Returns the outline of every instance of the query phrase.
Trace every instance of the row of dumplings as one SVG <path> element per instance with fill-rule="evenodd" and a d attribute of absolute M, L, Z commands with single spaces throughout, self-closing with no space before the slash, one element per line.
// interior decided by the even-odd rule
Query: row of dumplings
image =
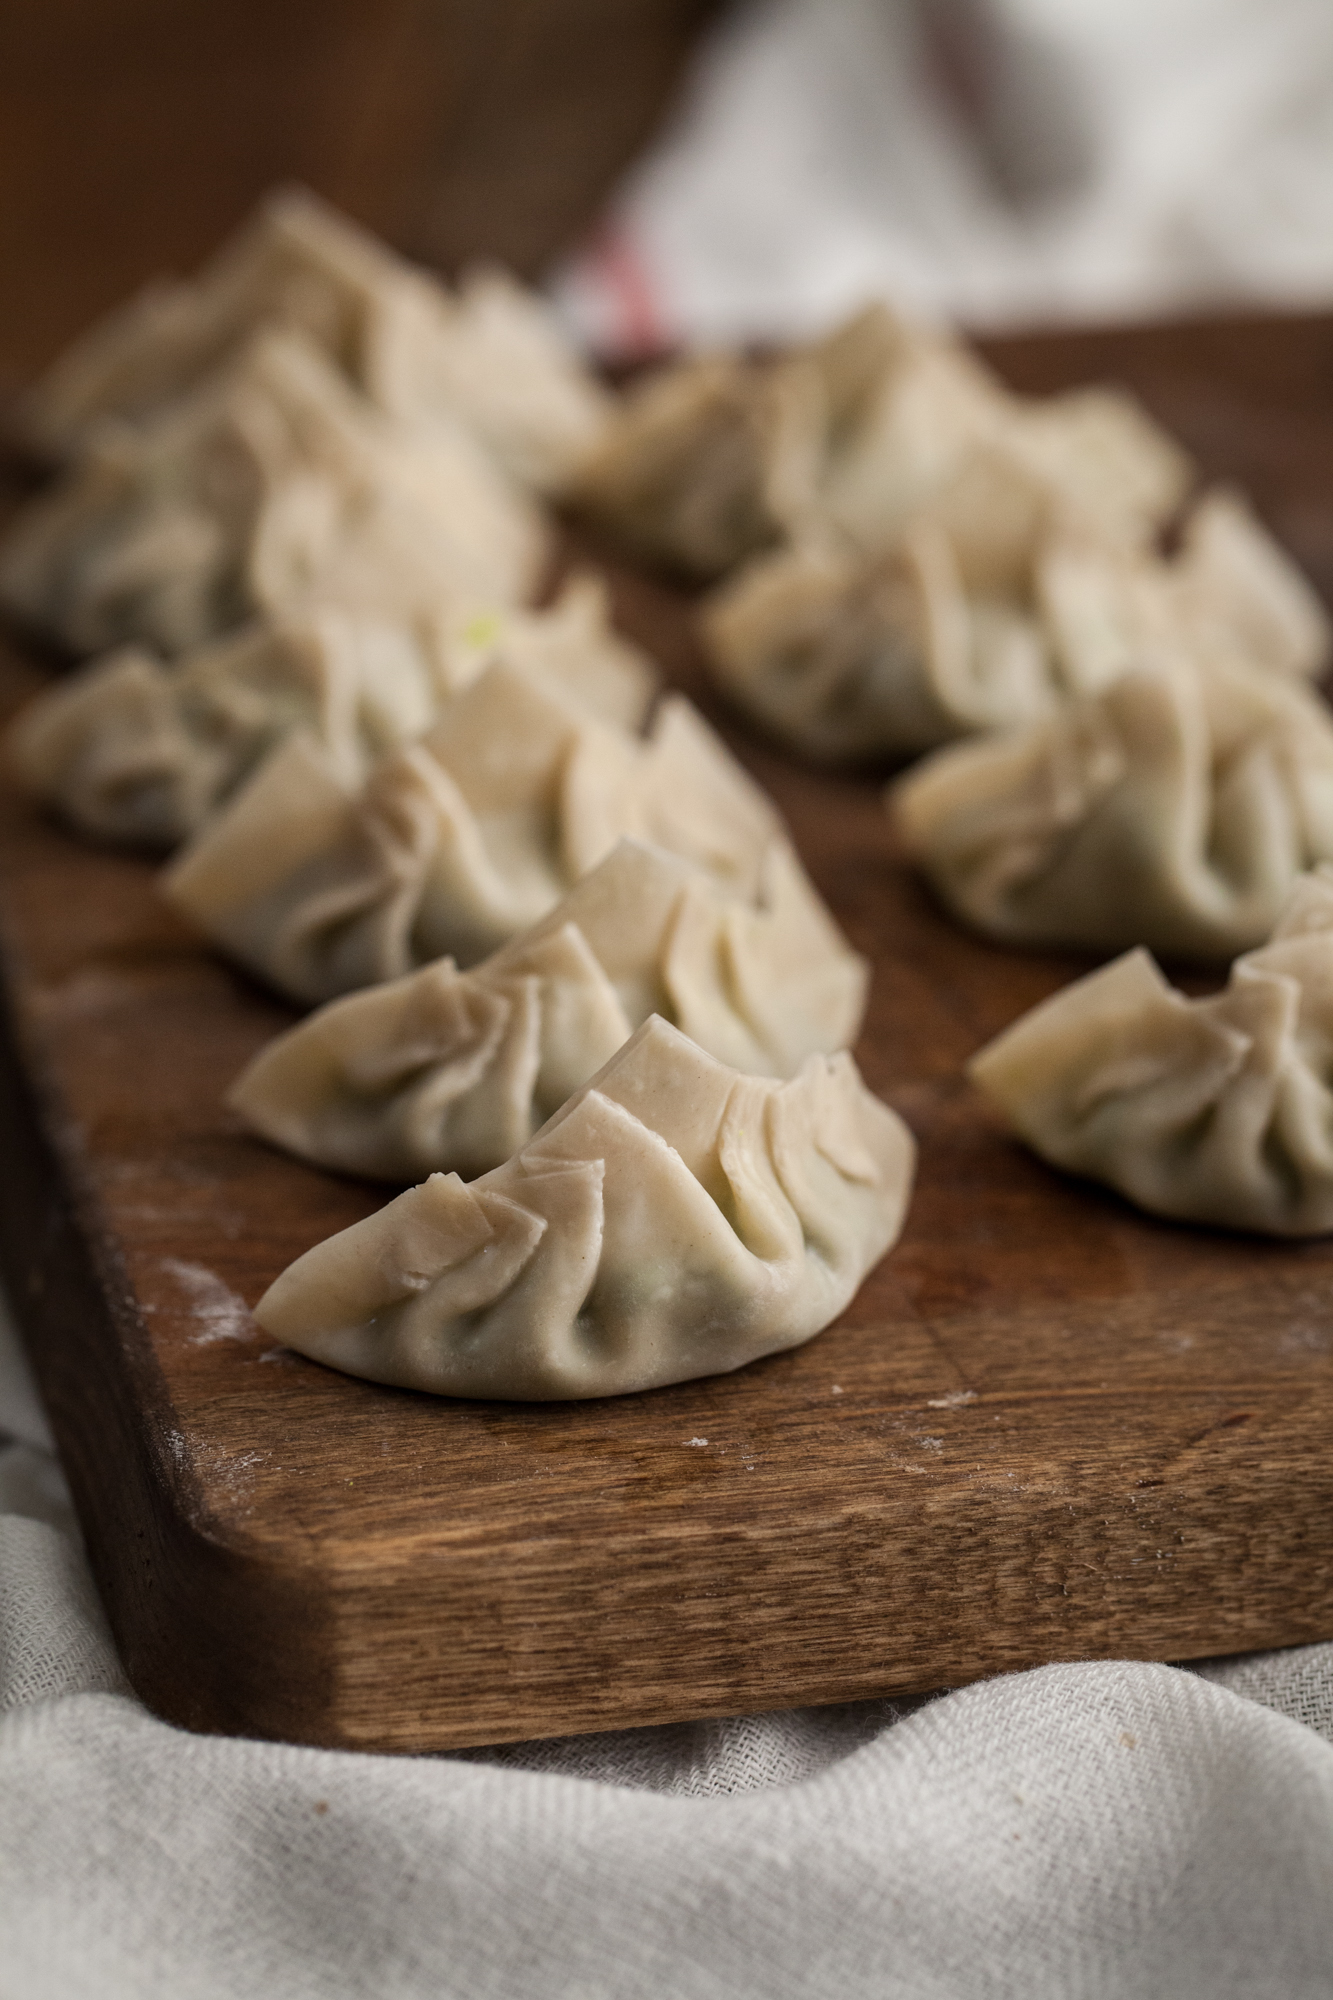
<path fill-rule="evenodd" d="M 689 360 L 655 372 L 626 401 L 570 482 L 578 504 L 637 552 L 717 585 L 703 606 L 703 631 L 717 676 L 735 700 L 793 748 L 817 759 L 908 757 L 976 732 L 1030 722 L 1101 688 L 1138 658 L 1224 662 L 1297 677 L 1318 674 L 1329 654 L 1328 620 L 1308 583 L 1236 493 L 1220 488 L 1190 502 L 1194 471 L 1184 452 L 1125 391 L 1097 387 L 1031 401 L 1011 393 L 950 335 L 901 323 L 884 305 L 873 305 L 825 340 L 771 363 L 734 356 Z M 1171 524 L 1179 546 L 1167 557 L 1159 540 Z"/>
<path fill-rule="evenodd" d="M 829 338 L 779 361 L 697 359 L 660 372 L 639 389 L 577 474 L 581 502 L 631 547 L 720 583 L 702 605 L 702 632 L 718 680 L 735 702 L 789 746 L 820 761 L 925 758 L 890 794 L 901 836 L 951 912 L 1001 942 L 1112 950 L 1143 943 L 1165 954 L 1224 961 L 1267 937 L 1298 874 L 1333 857 L 1333 716 L 1308 685 L 1329 663 L 1330 625 L 1313 589 L 1236 493 L 1218 488 L 1191 500 L 1192 468 L 1182 452 L 1124 392 L 1090 389 L 1034 402 L 1012 395 L 951 337 L 902 325 L 877 305 Z"/>
<path fill-rule="evenodd" d="M 1309 584 L 1234 491 L 1191 492 L 1192 470 L 1180 450 L 1123 394 L 1091 390 L 1034 404 L 1009 394 L 948 336 L 904 328 L 877 306 L 829 339 L 781 360 L 688 361 L 649 380 L 581 475 L 586 502 L 630 547 L 712 583 L 700 619 L 717 681 L 766 731 L 816 761 L 920 758 L 887 792 L 900 843 L 955 918 L 1003 944 L 1125 954 L 1037 1009 L 975 1058 L 969 1072 L 1038 1153 L 1165 1216 L 1286 1235 L 1326 1233 L 1333 1225 L 1333 720 L 1312 684 L 1329 661 L 1329 621 Z M 1149 955 L 1235 965 L 1222 995 L 1190 1002 L 1167 984 Z"/>
<path fill-rule="evenodd" d="M 606 1394 L 719 1370 L 808 1337 L 837 1313 L 900 1231 L 912 1182 L 912 1140 L 841 1055 L 860 1027 L 867 975 L 810 886 L 774 809 L 685 700 L 660 696 L 651 664 L 612 630 L 600 585 L 577 577 L 550 610 L 529 608 L 549 553 L 549 499 L 572 503 L 642 555 L 715 583 L 701 620 L 718 678 L 768 728 L 817 759 L 929 755 L 890 790 L 904 841 L 957 916 L 1000 940 L 1222 959 L 1250 950 L 1217 1003 L 1184 1003 L 1138 953 L 1013 1030 L 972 1069 L 1038 1151 L 1166 1213 L 1294 1234 L 1330 1226 L 1318 1137 L 1333 1120 L 1312 951 L 1333 888 L 1302 872 L 1333 856 L 1333 729 L 1309 682 L 1326 660 L 1327 624 L 1308 586 L 1235 494 L 1208 493 L 1180 518 L 1192 473 L 1180 450 L 1123 394 L 1095 390 L 1029 403 L 1008 394 L 958 344 L 872 308 L 827 340 L 774 363 L 724 356 L 670 366 L 619 400 L 588 377 L 533 299 L 499 276 L 449 294 L 304 196 L 278 197 L 193 285 L 155 289 L 80 342 L 28 397 L 27 432 L 67 467 L 0 549 L 0 591 L 19 618 L 77 650 L 112 649 L 33 705 L 9 742 L 28 785 L 91 835 L 180 850 L 162 880 L 167 896 L 225 951 L 315 1014 L 259 1056 L 231 1097 L 255 1131 L 324 1166 L 421 1186 L 291 1268 L 259 1306 L 260 1320 L 290 1345 L 366 1376 L 466 1395 Z M 1184 1166 L 1203 1124 L 1232 1135 Z M 1166 1100 L 1195 1106 L 1179 1130 L 1159 1109 Z"/>
<path fill-rule="evenodd" d="M 0 548 L 0 590 L 12 615 L 72 650 L 98 654 L 33 702 L 9 733 L 8 754 L 29 787 L 86 834 L 170 853 L 162 891 L 220 949 L 312 1014 L 256 1057 L 230 1099 L 255 1132 L 320 1165 L 413 1187 L 364 1223 L 306 1254 L 259 1302 L 259 1322 L 301 1352 L 376 1379 L 458 1395 L 551 1398 L 617 1393 L 729 1368 L 807 1338 L 833 1319 L 901 1230 L 913 1177 L 913 1143 L 902 1121 L 866 1089 L 847 1053 L 864 1013 L 868 976 L 809 882 L 776 810 L 685 699 L 661 693 L 652 663 L 612 629 L 601 584 L 576 576 L 548 609 L 532 608 L 552 540 L 546 503 L 613 418 L 612 400 L 566 349 L 538 303 L 498 276 L 447 293 L 304 195 L 281 195 L 192 284 L 156 288 L 83 338 L 30 393 L 21 414 L 29 439 L 63 464 Z"/>

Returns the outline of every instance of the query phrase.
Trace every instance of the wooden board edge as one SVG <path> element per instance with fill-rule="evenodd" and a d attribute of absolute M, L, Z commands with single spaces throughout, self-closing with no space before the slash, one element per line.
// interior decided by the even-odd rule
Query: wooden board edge
<path fill-rule="evenodd" d="M 305 1675 L 297 1686 L 285 1670 L 283 1633 L 296 1628 L 309 1641 L 322 1619 L 318 1594 L 224 1543 L 173 1463 L 168 1395 L 116 1247 L 86 1180 L 70 1119 L 16 1019 L 4 948 L 0 940 L 0 1272 L 53 1429 L 96 1585 L 130 1683 L 154 1714 L 193 1729 L 295 1737 L 320 1724 L 325 1689 Z M 155 1411 L 157 1436 L 143 1417 Z"/>

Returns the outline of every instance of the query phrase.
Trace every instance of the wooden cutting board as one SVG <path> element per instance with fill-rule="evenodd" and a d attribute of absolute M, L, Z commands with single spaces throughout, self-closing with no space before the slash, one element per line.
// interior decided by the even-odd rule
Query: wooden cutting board
<path fill-rule="evenodd" d="M 991 950 L 946 923 L 894 854 L 875 781 L 802 771 L 723 718 L 734 743 L 786 812 L 814 878 L 877 973 L 860 1063 L 920 1138 L 920 1181 L 904 1237 L 837 1325 L 806 1347 L 726 1377 L 584 1406 L 511 1406 L 440 1401 L 349 1380 L 273 1346 L 246 1310 L 292 1256 L 376 1206 L 383 1192 L 298 1165 L 247 1136 L 220 1104 L 224 1086 L 290 1011 L 204 950 L 156 897 L 148 863 L 83 845 L 8 793 L 0 809 L 0 923 L 11 1015 L 2 1043 L 0 1250 L 73 1486 L 98 1581 L 132 1680 L 154 1710 L 187 1726 L 362 1748 L 423 1750 L 928 1689 L 1061 1658 L 1186 1658 L 1333 1636 L 1333 1242 L 1290 1246 L 1165 1225 L 1048 1170 L 1006 1137 L 959 1074 L 980 1043 L 1087 963 Z M 1333 582 L 1333 322 L 1295 321 L 1018 343 L 994 351 L 1014 382 L 1036 389 L 1111 372 L 1135 381 L 1213 472 L 1240 474 L 1327 594 Z M 685 602 L 669 589 L 618 571 L 621 618 L 693 693 L 702 686 Z M 11 647 L 0 663 L 6 713 L 49 672 Z"/>

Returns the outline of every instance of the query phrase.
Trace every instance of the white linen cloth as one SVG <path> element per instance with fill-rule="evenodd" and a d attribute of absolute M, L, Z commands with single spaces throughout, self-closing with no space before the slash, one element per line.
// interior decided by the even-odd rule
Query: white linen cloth
<path fill-rule="evenodd" d="M 554 293 L 569 322 L 602 353 L 627 355 L 663 346 L 797 338 L 822 329 L 872 295 L 979 329 L 1143 316 L 1234 303 L 1314 304 L 1333 300 L 1333 6 L 1322 0 L 747 0 L 729 10 L 703 46 L 666 132 L 630 172 L 589 243 L 557 274 Z"/>
<path fill-rule="evenodd" d="M 1059 1665 L 912 1704 L 874 1703 L 432 1757 L 383 1757 L 187 1735 L 152 1718 L 126 1688 L 93 1591 L 44 1423 L 12 1335 L 0 1327 L 0 1422 L 13 1440 L 0 1450 L 0 1995 L 5 2000 L 490 2000 L 1138 2000 L 1326 2000 L 1333 1987 L 1333 1706 L 1333 1645 L 1188 1671 L 1153 1664 Z"/>

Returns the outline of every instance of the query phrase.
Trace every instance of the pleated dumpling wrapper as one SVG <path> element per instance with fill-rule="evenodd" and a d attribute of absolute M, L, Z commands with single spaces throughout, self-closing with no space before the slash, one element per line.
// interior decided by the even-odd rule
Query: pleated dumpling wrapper
<path fill-rule="evenodd" d="M 1333 869 L 1300 877 L 1267 945 L 1235 960 L 1227 987 L 1214 997 L 1192 1000 L 1170 987 L 1147 952 L 1139 948 L 1061 991 L 1026 1015 L 973 1058 L 969 1073 L 1038 1154 L 1062 1169 L 1105 1182 L 1150 1212 L 1180 1219 L 1292 1237 L 1333 1232 Z"/>
<path fill-rule="evenodd" d="M 1171 559 L 1091 533 L 1057 508 L 1036 477 L 1000 449 L 974 453 L 949 485 L 919 512 L 901 538 L 869 556 L 823 538 L 758 558 L 713 596 L 702 611 L 705 638 L 717 678 L 739 705 L 797 750 L 816 759 L 914 755 L 961 736 L 1035 720 L 1074 695 L 1096 692 L 1143 658 L 1209 667 L 1218 660 L 1298 676 L 1317 674 L 1329 659 L 1329 623 L 1309 584 L 1237 495 L 1221 489 L 1205 497 L 1188 519 L 1179 552 Z"/>
<path fill-rule="evenodd" d="M 989 434 L 1009 399 L 978 362 L 948 338 L 907 327 L 883 306 L 874 304 L 828 335 L 770 364 L 730 354 L 704 355 L 669 364 L 632 389 L 569 487 L 573 501 L 639 553 L 702 578 L 718 578 L 751 556 L 808 532 L 836 531 L 877 542 L 903 526 L 917 506 L 951 477 L 967 448 Z"/>
<path fill-rule="evenodd" d="M 331 1003 L 264 1047 L 232 1088 L 228 1101 L 257 1132 L 300 1156 L 331 1168 L 404 1183 L 450 1168 L 469 1178 L 500 1165 L 603 1065 L 651 1013 L 660 1014 L 714 1056 L 748 1075 L 791 1076 L 812 1053 L 835 1053 L 855 1040 L 864 1010 L 869 968 L 847 945 L 785 843 L 771 845 L 754 899 L 727 893 L 703 870 L 660 849 L 627 839 L 578 883 L 547 917 L 469 972 L 447 959 Z"/>
<path fill-rule="evenodd" d="M 668 365 L 631 392 L 570 485 L 575 502 L 640 552 L 703 577 L 718 578 L 742 561 L 783 542 L 832 532 L 863 552 L 881 549 L 904 532 L 920 509 L 956 477 L 974 453 L 1000 449 L 1019 475 L 1108 535 L 1140 544 L 1170 516 L 1184 495 L 1191 474 L 1188 459 L 1127 395 L 1097 388 L 1035 402 L 1016 398 L 960 343 L 939 332 L 905 324 L 883 305 L 871 305 L 824 338 L 767 365 L 724 354 Z"/>
<path fill-rule="evenodd" d="M 513 659 L 589 711 L 636 730 L 643 724 L 657 687 L 657 676 L 647 656 L 609 628 L 605 588 L 596 578 L 575 576 L 549 611 L 497 609 L 460 619 L 449 608 L 396 619 L 318 606 L 306 614 L 257 621 L 166 664 L 141 646 L 127 646 L 61 678 L 20 713 L 5 739 L 6 758 L 25 786 L 82 831 L 98 839 L 169 848 L 196 833 L 274 747 L 298 727 L 317 741 L 343 783 L 361 784 L 379 755 L 424 733 L 446 702 L 499 658 Z"/>
<path fill-rule="evenodd" d="M 849 1055 L 813 1056 L 789 1082 L 739 1076 L 658 1017 L 652 1017 L 519 1153 L 476 1183 L 438 1174 L 299 1258 L 270 1287 L 255 1310 L 259 1323 L 278 1341 L 318 1361 L 373 1380 L 446 1395 L 511 1400 L 564 1400 L 634 1392 L 736 1368 L 809 1339 L 835 1319 L 901 1231 L 911 1187 L 915 1144 L 899 1116 L 867 1091 Z"/>
<path fill-rule="evenodd" d="M 1112 951 L 1143 943 L 1161 956 L 1224 961 L 1266 939 L 1298 874 L 1333 854 L 1333 719 L 1317 696 L 1287 678 L 1219 665 L 1211 670 L 1133 671 L 1041 723 L 939 750 L 889 788 L 888 803 L 908 849 L 951 912 L 986 935 L 1010 943 Z"/>
<path fill-rule="evenodd" d="M 522 485 L 543 496 L 557 493 L 598 442 L 613 417 L 617 401 L 576 352 L 547 302 L 499 266 L 486 264 L 465 271 L 442 316 L 419 320 L 410 348 L 405 340 L 392 381 L 380 390 L 381 401 L 408 422 L 446 411 L 468 424 L 499 465 Z"/>
<path fill-rule="evenodd" d="M 575 505 L 638 555 L 699 578 L 716 578 L 748 556 L 780 539 L 809 487 L 817 463 L 820 417 L 804 376 L 789 369 L 758 370 L 740 357 L 719 353 L 671 364 L 631 389 L 594 450 L 577 469 L 567 488 Z"/>
<path fill-rule="evenodd" d="M 1014 499 L 1021 508 L 1025 486 L 1034 484 L 1091 530 L 1112 540 L 1141 546 L 1174 514 L 1190 484 L 1192 469 L 1187 455 L 1126 391 L 1096 386 L 1038 399 L 1016 397 L 962 342 L 937 329 L 907 324 L 881 306 L 872 306 L 805 355 L 823 387 L 827 414 L 814 506 L 786 520 L 797 530 L 823 520 L 867 553 L 882 548 L 903 533 L 923 507 L 948 488 L 978 455 L 998 454 L 1016 475 Z"/>
<path fill-rule="evenodd" d="M 755 560 L 712 596 L 701 613 L 705 642 L 716 677 L 736 703 L 795 749 L 819 760 L 916 754 L 964 734 L 1045 715 L 1055 706 L 1060 689 L 1059 661 L 1035 613 L 1033 576 L 1050 537 L 1050 497 L 1032 477 L 998 452 L 978 452 L 930 506 L 923 508 L 901 536 L 869 557 L 840 539 L 821 536 Z"/>
<path fill-rule="evenodd" d="M 25 397 L 18 413 L 35 439 L 62 454 L 83 448 L 97 423 L 111 416 L 140 423 L 195 386 L 261 327 L 293 330 L 315 343 L 368 402 L 404 423 L 462 422 L 508 473 L 538 490 L 556 483 L 591 446 L 610 413 L 613 401 L 578 358 L 543 301 L 500 271 L 468 274 L 458 296 L 304 189 L 275 191 L 192 281 L 155 283 L 99 321 L 69 347 Z"/>
<path fill-rule="evenodd" d="M 298 332 L 263 331 L 183 398 L 140 425 L 102 424 L 64 477 L 21 510 L 0 548 L 0 601 L 23 621 L 80 652 L 137 640 L 171 656 L 255 616 L 291 612 L 318 602 L 395 615 L 435 608 L 445 596 L 461 606 L 519 601 L 531 592 L 547 554 L 547 534 L 539 513 L 461 428 L 439 423 L 417 431 L 392 421 L 356 395 L 317 345 Z"/>
<path fill-rule="evenodd" d="M 363 780 L 375 758 L 427 729 L 443 698 L 447 660 L 428 626 L 363 617 L 329 607 L 298 617 L 258 621 L 198 648 L 169 665 L 141 646 L 125 646 L 62 678 L 20 713 L 5 740 L 6 759 L 32 793 L 56 807 L 71 824 L 98 839 L 170 848 L 197 831 L 275 745 L 295 727 L 316 738 L 345 782 Z"/>
<path fill-rule="evenodd" d="M 1204 493 L 1185 518 L 1177 552 L 1169 558 L 1075 534 L 1056 536 L 1037 565 L 1034 582 L 1039 613 L 1060 660 L 1063 679 L 1072 692 L 1095 692 L 1122 671 L 1135 653 L 1188 658 L 1204 668 L 1219 661 L 1300 678 L 1316 678 L 1328 664 L 1333 638 L 1328 617 L 1309 581 L 1236 490 L 1218 486 Z"/>
<path fill-rule="evenodd" d="M 694 860 L 741 896 L 756 894 L 770 845 L 787 839 L 776 810 L 687 701 L 674 695 L 660 703 L 646 738 L 597 720 L 513 664 L 498 660 L 444 707 L 425 738 L 380 760 L 362 789 L 348 789 L 317 744 L 299 733 L 286 741 L 177 858 L 161 880 L 168 898 L 221 948 L 296 1000 L 312 1004 L 407 972 L 446 953 L 470 966 L 537 921 L 624 836 L 638 837 Z"/>

